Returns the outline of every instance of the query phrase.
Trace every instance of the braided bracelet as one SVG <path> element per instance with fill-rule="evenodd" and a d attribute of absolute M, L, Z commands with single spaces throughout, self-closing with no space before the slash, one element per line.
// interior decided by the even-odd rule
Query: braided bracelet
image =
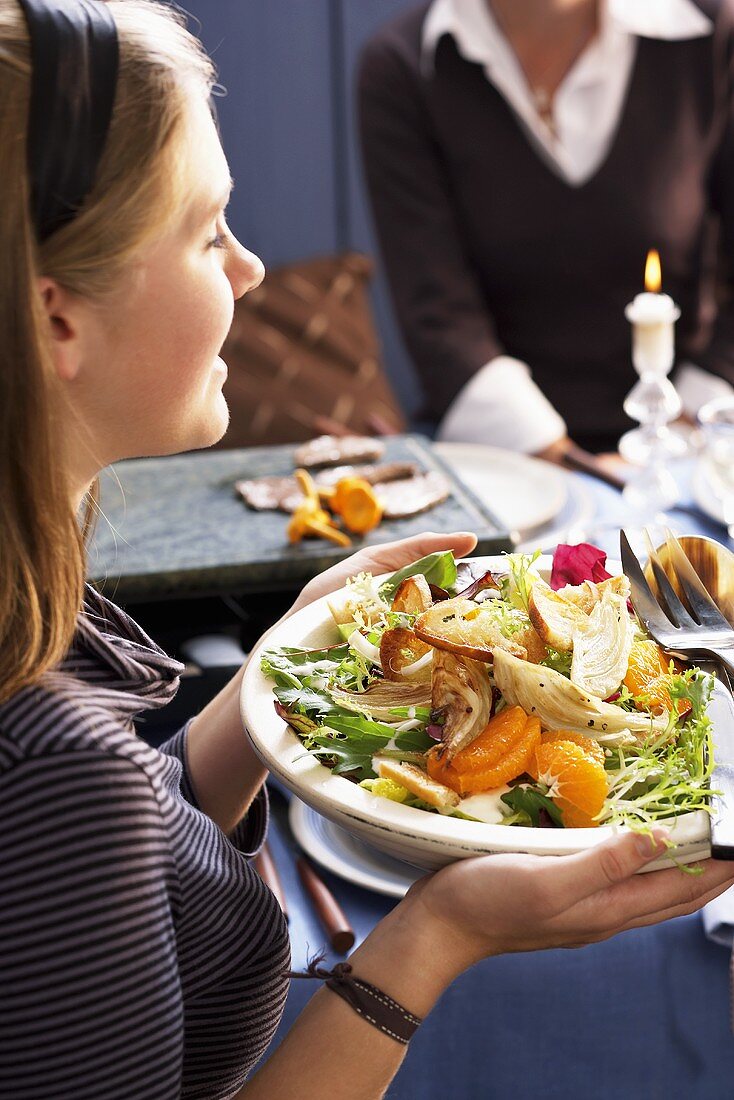
<path fill-rule="evenodd" d="M 325 980 L 326 986 L 343 998 L 361 1016 L 374 1026 L 400 1043 L 407 1044 L 423 1020 L 410 1012 L 379 988 L 352 974 L 352 966 L 348 963 L 337 963 L 332 970 L 319 966 L 326 954 L 320 954 L 309 960 L 306 972 L 289 971 L 288 976 L 292 978 L 316 978 Z"/>

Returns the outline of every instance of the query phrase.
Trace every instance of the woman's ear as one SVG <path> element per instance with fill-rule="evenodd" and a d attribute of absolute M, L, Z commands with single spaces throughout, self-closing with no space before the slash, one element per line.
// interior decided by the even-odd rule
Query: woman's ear
<path fill-rule="evenodd" d="M 45 314 L 51 341 L 52 355 L 59 379 L 63 382 L 71 382 L 77 377 L 81 361 L 81 351 L 79 337 L 77 299 L 54 280 L 47 277 L 42 277 L 37 280 L 37 286 Z"/>

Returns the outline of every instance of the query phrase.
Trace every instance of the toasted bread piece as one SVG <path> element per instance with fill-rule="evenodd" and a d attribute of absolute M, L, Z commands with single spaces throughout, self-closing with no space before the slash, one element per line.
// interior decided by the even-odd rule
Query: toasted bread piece
<path fill-rule="evenodd" d="M 493 619 L 489 608 L 463 597 L 457 597 L 439 602 L 419 616 L 414 623 L 414 631 L 418 637 L 436 648 L 464 655 L 478 661 L 491 662 L 495 649 L 500 648 L 522 659 L 528 658 L 525 647 L 504 636 Z"/>
<path fill-rule="evenodd" d="M 572 602 L 587 614 L 590 614 L 596 604 L 600 602 L 603 597 L 605 590 L 609 589 L 614 593 L 628 599 L 630 594 L 630 583 L 627 575 L 621 574 L 597 583 L 590 581 L 585 581 L 579 585 L 573 586 L 569 585 L 559 590 L 556 594 Z"/>
<path fill-rule="evenodd" d="M 551 646 L 560 652 L 570 652 L 573 647 L 573 632 L 588 620 L 588 615 L 576 604 L 559 593 L 552 590 L 548 585 L 541 581 L 532 585 L 528 601 L 528 614 L 535 630 L 545 644 Z"/>
<path fill-rule="evenodd" d="M 430 651 L 432 647 L 419 639 L 411 629 L 404 627 L 396 627 L 384 631 L 380 643 L 380 661 L 385 679 L 392 680 L 405 680 L 403 669 L 419 660 L 423 656 Z M 431 675 L 430 661 L 424 669 L 418 671 L 417 676 L 430 681 Z"/>
<path fill-rule="evenodd" d="M 514 636 L 514 640 L 518 646 L 526 648 L 527 653 L 526 660 L 531 663 L 538 664 L 548 656 L 548 647 L 536 630 L 534 626 L 531 624 L 524 629 L 519 631 Z"/>
<path fill-rule="evenodd" d="M 427 773 L 415 765 L 375 757 L 374 762 L 377 773 L 381 778 L 388 778 L 401 785 L 417 797 L 440 809 L 455 807 L 459 804 L 460 799 L 458 794 L 445 785 L 430 778 Z"/>
<path fill-rule="evenodd" d="M 432 606 L 433 601 L 428 583 L 422 573 L 402 580 L 395 593 L 392 604 L 392 611 L 418 615 L 427 610 Z"/>

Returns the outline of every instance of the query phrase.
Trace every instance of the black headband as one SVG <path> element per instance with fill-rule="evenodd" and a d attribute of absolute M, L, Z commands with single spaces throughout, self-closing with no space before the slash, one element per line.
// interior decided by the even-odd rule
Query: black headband
<path fill-rule="evenodd" d="M 115 22 L 105 4 L 96 0 L 19 0 L 29 27 L 31 47 L 32 77 L 27 139 L 32 211 L 37 237 L 40 243 L 74 217 L 92 188 L 112 116 L 117 79 L 119 52 Z"/>

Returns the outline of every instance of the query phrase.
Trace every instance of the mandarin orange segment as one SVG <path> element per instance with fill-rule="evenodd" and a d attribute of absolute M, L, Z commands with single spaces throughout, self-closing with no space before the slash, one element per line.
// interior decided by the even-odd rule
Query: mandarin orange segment
<path fill-rule="evenodd" d="M 605 757 L 604 749 L 597 740 L 584 734 L 569 730 L 555 730 L 542 733 L 541 744 L 551 744 L 563 741 L 571 742 L 578 745 L 593 759 L 604 767 Z"/>
<path fill-rule="evenodd" d="M 507 708 L 494 718 L 474 742 L 456 756 L 451 764 L 445 764 L 445 754 L 439 755 L 439 747 L 430 750 L 427 759 L 428 775 L 454 790 L 462 796 L 499 787 L 526 772 L 540 742 L 540 720 L 536 717 L 528 718 L 520 707 Z M 508 709 L 520 714 L 507 715 Z M 480 740 L 482 745 L 475 748 Z"/>
<path fill-rule="evenodd" d="M 482 768 L 490 767 L 501 759 L 523 735 L 528 718 L 526 712 L 519 706 L 507 706 L 493 717 L 475 739 L 454 757 L 452 765 L 458 773 L 470 772 Z"/>
<path fill-rule="evenodd" d="M 634 642 L 631 650 L 628 667 L 623 683 L 633 695 L 643 697 L 636 705 L 638 710 L 672 710 L 673 705 L 668 688 L 667 680 L 669 665 L 669 659 L 655 641 L 648 639 Z M 677 709 L 679 716 L 688 713 L 691 705 L 688 700 L 682 699 L 677 701 Z"/>
<path fill-rule="evenodd" d="M 635 641 L 631 648 L 627 672 L 624 679 L 625 684 L 634 695 L 642 691 L 648 682 L 667 670 L 662 658 L 660 649 L 656 642 L 650 639 Z"/>
<path fill-rule="evenodd" d="M 560 796 L 553 800 L 556 806 L 561 810 L 564 828 L 594 828 L 598 827 L 600 823 L 591 816 L 578 808 L 572 803 Z"/>
<path fill-rule="evenodd" d="M 564 824 L 568 827 L 596 827 L 598 822 L 593 820 L 603 807 L 608 791 L 607 777 L 603 765 L 588 755 L 580 745 L 566 740 L 541 744 L 536 751 L 537 779 L 548 788 L 548 796 L 564 811 Z"/>

